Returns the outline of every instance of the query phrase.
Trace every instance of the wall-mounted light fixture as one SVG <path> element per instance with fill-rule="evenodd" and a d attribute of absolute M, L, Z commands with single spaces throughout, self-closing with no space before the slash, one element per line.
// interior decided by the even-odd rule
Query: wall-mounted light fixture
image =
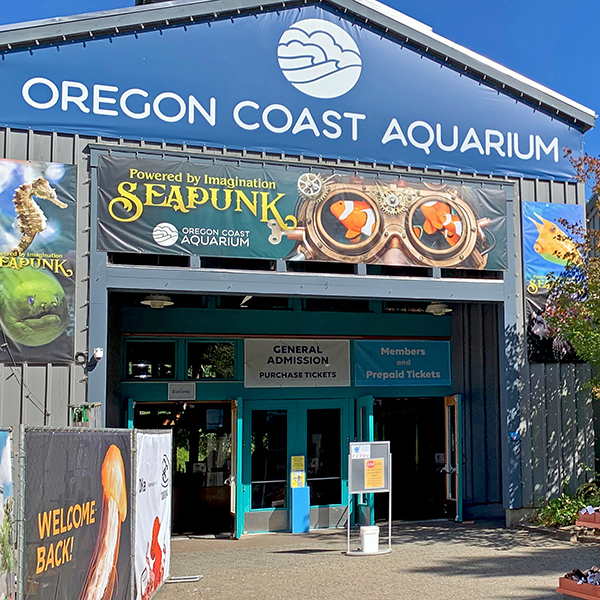
<path fill-rule="evenodd" d="M 441 302 L 432 302 L 426 307 L 425 312 L 431 314 L 435 316 L 442 316 L 448 314 L 452 312 L 452 308 L 446 304 Z"/>
<path fill-rule="evenodd" d="M 162 309 L 168 306 L 172 306 L 174 303 L 169 296 L 158 294 L 152 294 L 145 297 L 140 303 L 155 309 Z"/>
<path fill-rule="evenodd" d="M 77 352 L 75 355 L 75 362 L 83 367 L 87 371 L 93 371 L 99 361 L 103 358 L 104 354 L 104 349 L 100 347 L 95 347 L 89 357 L 88 357 L 85 352 Z"/>

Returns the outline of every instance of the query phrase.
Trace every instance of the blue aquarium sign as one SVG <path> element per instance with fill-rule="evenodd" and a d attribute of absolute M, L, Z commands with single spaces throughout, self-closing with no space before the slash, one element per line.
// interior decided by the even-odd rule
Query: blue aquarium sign
<path fill-rule="evenodd" d="M 451 385 L 450 341 L 436 340 L 360 340 L 355 342 L 355 385 L 359 387 L 447 386 Z"/>
<path fill-rule="evenodd" d="M 297 8 L 176 27 L 4 53 L 0 66 L 0 97 L 3 124 L 10 127 L 133 139 L 140 139 L 337 158 L 461 171 L 548 178 L 572 178 L 573 170 L 562 149 L 569 146 L 577 155 L 582 149 L 581 131 L 494 88 L 342 16 L 316 6 Z"/>

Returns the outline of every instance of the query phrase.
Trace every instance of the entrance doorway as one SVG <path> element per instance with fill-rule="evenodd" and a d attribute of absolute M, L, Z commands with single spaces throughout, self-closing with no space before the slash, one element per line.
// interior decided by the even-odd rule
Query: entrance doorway
<path fill-rule="evenodd" d="M 230 513 L 231 503 L 231 491 L 232 425 L 231 402 L 189 402 L 185 403 L 135 403 L 134 427 L 144 429 L 173 428 L 173 508 L 172 531 L 176 533 L 213 534 L 231 534 L 233 525 Z"/>
<path fill-rule="evenodd" d="M 349 400 L 286 400 L 280 401 L 245 401 L 244 481 L 250 482 L 245 498 L 245 523 L 244 528 L 246 532 L 269 531 L 284 531 L 289 529 L 288 517 L 291 456 L 305 457 L 306 484 L 310 487 L 311 527 L 329 527 L 338 525 L 344 514 L 347 497 L 346 481 L 347 477 L 347 442 L 351 416 Z"/>
<path fill-rule="evenodd" d="M 392 459 L 392 520 L 422 520 L 448 517 L 454 519 L 456 512 L 455 499 L 449 500 L 446 488 L 446 437 L 445 406 L 444 397 L 438 398 L 395 398 L 375 399 L 374 406 L 375 440 L 390 440 Z M 377 494 L 375 498 L 375 513 L 377 520 L 388 518 L 388 502 L 385 494 Z"/>

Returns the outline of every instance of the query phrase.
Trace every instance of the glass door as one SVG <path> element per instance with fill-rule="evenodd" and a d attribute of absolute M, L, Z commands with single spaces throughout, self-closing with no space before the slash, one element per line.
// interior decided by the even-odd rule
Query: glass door
<path fill-rule="evenodd" d="M 450 504 L 455 504 L 456 521 L 462 522 L 463 518 L 462 493 L 462 446 L 461 442 L 462 436 L 461 424 L 462 424 L 460 395 L 455 395 L 444 398 L 445 404 L 445 464 L 444 468 L 446 492 L 446 501 Z"/>
<path fill-rule="evenodd" d="M 288 428 L 288 417 L 287 410 L 281 409 L 265 409 L 261 410 L 252 410 L 251 423 L 250 471 L 251 481 L 251 509 L 287 508 L 287 500 Z"/>
<path fill-rule="evenodd" d="M 347 502 L 347 451 L 349 440 L 350 418 L 355 416 L 349 410 L 350 400 L 311 400 L 245 401 L 244 408 L 245 423 L 244 428 L 244 480 L 247 490 L 244 500 L 245 510 L 251 513 L 245 517 L 246 532 L 286 530 L 292 456 L 305 456 L 306 481 L 310 489 L 310 507 L 328 507 L 310 526 L 327 527 L 341 518 Z"/>

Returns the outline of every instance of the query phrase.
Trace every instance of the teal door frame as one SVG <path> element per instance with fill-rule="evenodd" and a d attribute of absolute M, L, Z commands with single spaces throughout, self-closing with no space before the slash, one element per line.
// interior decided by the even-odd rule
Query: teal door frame
<path fill-rule="evenodd" d="M 374 426 L 373 403 L 375 398 L 371 395 L 356 398 L 355 407 L 355 424 L 356 424 L 354 441 L 374 441 Z M 374 510 L 374 494 L 356 494 L 354 501 L 352 520 L 352 524 L 369 525 L 374 525 L 375 521 Z"/>
<path fill-rule="evenodd" d="M 455 395 L 457 406 L 457 462 L 457 509 L 456 522 L 463 522 L 464 482 L 464 464 L 466 460 L 464 456 L 463 443 L 463 403 L 461 394 L 457 394 Z"/>
<path fill-rule="evenodd" d="M 341 420 L 340 425 L 341 500 L 336 506 L 346 506 L 348 501 L 348 476 L 347 456 L 348 446 L 353 432 L 354 418 L 354 399 L 318 399 L 244 400 L 242 411 L 238 414 L 243 415 L 243 427 L 240 447 L 241 459 L 241 485 L 238 485 L 239 495 L 238 509 L 236 513 L 236 531 L 243 532 L 244 513 L 262 511 L 280 511 L 289 509 L 290 468 L 290 457 L 301 455 L 307 457 L 307 410 L 332 409 L 339 408 Z M 252 509 L 251 460 L 251 447 L 252 413 L 256 410 L 287 410 L 287 482 L 288 498 L 285 508 L 274 508 Z"/>
<path fill-rule="evenodd" d="M 244 489 L 242 473 L 243 459 L 243 411 L 244 403 L 242 397 L 238 397 L 233 401 L 232 414 L 232 432 L 235 436 L 233 440 L 234 444 L 232 449 L 235 453 L 235 473 L 232 474 L 234 487 L 233 493 L 234 501 L 232 508 L 234 515 L 234 538 L 239 539 L 243 533 L 244 527 Z"/>

